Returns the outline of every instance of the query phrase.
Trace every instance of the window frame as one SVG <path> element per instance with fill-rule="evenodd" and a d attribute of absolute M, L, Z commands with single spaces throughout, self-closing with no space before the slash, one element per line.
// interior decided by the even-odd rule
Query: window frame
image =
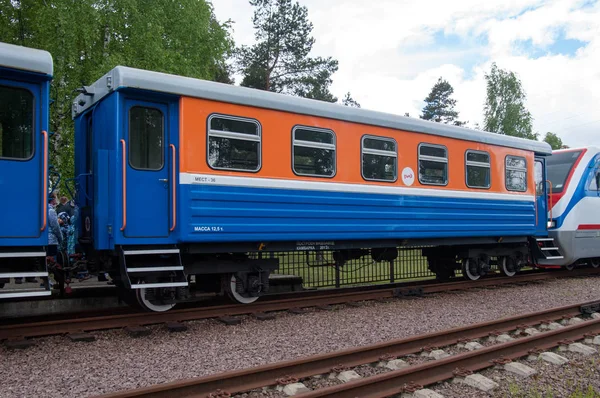
<path fill-rule="evenodd" d="M 321 178 L 326 178 L 333 179 L 337 174 L 337 138 L 335 132 L 331 129 L 302 125 L 296 125 L 292 128 L 291 151 L 291 164 L 292 172 L 297 176 Z M 299 144 L 298 146 L 311 148 L 333 150 L 333 175 L 320 175 L 300 173 L 295 170 L 295 151 L 294 151 L 296 144 L 295 134 L 298 129 L 326 133 L 330 133 L 333 138 L 333 144 L 326 144 L 309 141 L 297 140 L 304 143 L 310 143 L 310 145 Z"/>
<path fill-rule="evenodd" d="M 528 188 L 528 165 L 527 158 L 523 156 L 513 155 L 506 155 L 504 163 L 505 179 L 504 177 L 505 183 L 505 187 L 507 191 L 514 192 L 527 192 Z M 507 177 L 508 175 L 507 170 L 521 171 L 525 171 L 525 190 L 510 189 L 507 184 Z M 523 159 L 525 162 L 525 168 L 508 167 L 507 164 L 508 157 L 513 158 Z"/>
<path fill-rule="evenodd" d="M 393 138 L 389 137 L 377 136 L 368 134 L 364 134 L 361 138 L 361 153 L 360 162 L 361 174 L 362 178 L 366 181 L 374 181 L 379 182 L 394 183 L 398 181 L 398 162 L 399 164 L 398 146 L 397 141 Z M 377 179 L 369 178 L 365 177 L 364 172 L 364 161 L 363 156 L 366 154 L 374 155 L 383 157 L 386 156 L 393 156 L 391 151 L 385 151 L 367 148 L 364 147 L 364 143 L 366 139 L 372 139 L 376 140 L 393 142 L 395 147 L 395 152 L 394 150 L 393 155 L 396 159 L 394 171 L 394 180 Z"/>
<path fill-rule="evenodd" d="M 127 134 L 128 140 L 128 163 L 131 168 L 138 171 L 144 171 L 155 172 L 163 170 L 165 167 L 165 145 L 166 139 L 165 135 L 166 131 L 165 126 L 166 123 L 165 114 L 162 109 L 153 106 L 149 106 L 138 104 L 136 104 L 129 107 L 128 112 L 128 130 Z M 136 108 L 153 109 L 159 111 L 162 117 L 161 130 L 162 130 L 161 161 L 161 168 L 142 168 L 134 167 L 131 162 L 132 157 L 131 154 L 132 143 L 131 134 L 131 111 Z"/>
<path fill-rule="evenodd" d="M 447 186 L 449 183 L 449 153 L 446 145 L 434 144 L 420 142 L 417 148 L 417 174 L 420 185 L 443 186 Z M 421 160 L 437 162 L 446 164 L 446 176 L 445 183 L 441 184 L 435 183 L 430 183 L 421 181 L 420 168 L 420 164 Z M 420 150 L 423 146 L 435 148 L 439 148 L 444 149 L 445 153 L 446 153 L 445 162 L 438 160 L 443 158 L 426 155 L 421 155 Z M 426 157 L 423 160 L 422 156 Z"/>
<path fill-rule="evenodd" d="M 218 170 L 251 173 L 258 173 L 262 167 L 262 125 L 257 119 L 219 113 L 212 113 L 207 117 L 206 134 L 206 162 L 209 168 L 213 170 Z M 210 140 L 211 136 L 219 138 L 235 139 L 245 141 L 258 142 L 258 152 L 257 154 L 258 164 L 256 169 L 242 169 L 222 167 L 212 166 L 209 159 L 210 153 Z M 221 131 L 219 130 L 211 130 L 211 122 L 214 118 L 218 118 L 228 120 L 251 123 L 257 125 L 257 135 L 246 134 L 242 133 Z M 255 139 L 247 139 L 250 137 L 258 137 Z"/>
<path fill-rule="evenodd" d="M 6 161 L 27 162 L 31 160 L 36 156 L 37 152 L 37 146 L 36 131 L 38 130 L 37 125 L 37 98 L 34 92 L 30 89 L 26 87 L 19 85 L 13 85 L 4 83 L 0 83 L 0 88 L 6 88 L 20 90 L 28 92 L 32 98 L 32 115 L 31 144 L 32 149 L 30 157 L 25 158 L 20 158 L 8 157 L 0 156 L 0 161 Z"/>
<path fill-rule="evenodd" d="M 597 187 L 596 184 L 596 174 L 600 172 L 600 158 L 597 158 L 593 163 L 593 165 L 589 168 L 592 170 L 591 175 L 591 177 L 588 177 L 590 180 L 588 184 L 587 183 L 586 191 L 598 192 L 598 185 Z M 595 189 L 594 190 L 593 186 L 596 186 Z"/>
<path fill-rule="evenodd" d="M 465 184 L 468 188 L 475 189 L 482 189 L 489 190 L 491 189 L 492 181 L 491 156 L 490 152 L 479 150 L 475 150 L 469 149 L 465 151 Z M 489 170 L 489 182 L 487 187 L 481 186 L 473 186 L 469 185 L 468 180 L 468 166 L 481 167 L 487 167 Z M 489 161 L 487 164 L 479 162 L 473 161 L 468 161 L 468 154 L 470 153 L 483 154 L 488 156 Z"/>

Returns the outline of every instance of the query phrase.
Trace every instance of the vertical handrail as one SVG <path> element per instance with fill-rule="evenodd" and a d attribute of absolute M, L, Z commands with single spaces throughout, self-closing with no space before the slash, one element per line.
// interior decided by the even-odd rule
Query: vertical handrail
<path fill-rule="evenodd" d="M 48 194 L 47 190 L 48 178 L 48 133 L 45 131 L 41 131 L 44 138 L 43 167 L 43 190 L 42 194 L 43 198 L 42 205 L 43 205 L 42 212 L 43 222 L 40 231 L 43 232 L 47 225 L 47 220 Z"/>
<path fill-rule="evenodd" d="M 553 198 L 552 194 L 553 195 L 552 191 L 553 187 L 552 188 L 552 183 L 550 180 L 546 180 L 546 184 L 547 182 L 550 186 L 549 195 L 549 203 L 548 200 L 548 195 L 547 198 L 547 206 L 549 210 L 550 214 L 550 222 L 553 218 L 552 208 Z"/>
<path fill-rule="evenodd" d="M 127 216 L 126 213 L 126 147 L 125 140 L 121 138 L 122 156 L 122 202 L 122 210 L 123 214 L 122 219 L 122 225 L 120 229 L 123 232 L 126 227 Z"/>
<path fill-rule="evenodd" d="M 172 219 L 173 217 L 172 225 L 170 229 L 171 232 L 175 230 L 176 224 L 176 208 L 177 204 L 176 199 L 176 190 L 177 186 L 176 181 L 176 149 L 174 144 L 170 144 L 172 155 L 172 200 L 173 204 L 172 213 Z"/>

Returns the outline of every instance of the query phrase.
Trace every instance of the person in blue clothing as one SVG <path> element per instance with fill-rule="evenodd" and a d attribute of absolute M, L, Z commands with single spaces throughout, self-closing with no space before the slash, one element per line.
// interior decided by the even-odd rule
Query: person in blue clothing
<path fill-rule="evenodd" d="M 57 204 L 56 195 L 55 193 L 51 193 L 49 197 L 48 212 L 49 240 L 49 245 L 47 255 L 50 256 L 57 256 L 59 246 L 63 244 L 63 236 L 55 208 Z"/>

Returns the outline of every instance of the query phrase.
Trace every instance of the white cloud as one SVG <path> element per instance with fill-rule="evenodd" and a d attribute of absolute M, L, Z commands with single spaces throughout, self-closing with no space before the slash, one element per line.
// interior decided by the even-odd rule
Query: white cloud
<path fill-rule="evenodd" d="M 364 108 L 400 114 L 408 112 L 413 116 L 420 114 L 424 99 L 439 76 L 443 76 L 453 85 L 461 119 L 481 124 L 485 97 L 484 74 L 493 62 L 518 74 L 528 95 L 527 106 L 534 118 L 534 128 L 543 135 L 547 131 L 554 131 L 570 146 L 600 145 L 600 61 L 600 1 L 592 4 L 586 0 L 490 0 L 432 1 L 408 0 L 401 2 L 394 0 L 365 1 L 361 0 L 299 0 L 308 8 L 316 43 L 313 49 L 314 55 L 331 56 L 339 60 L 339 71 L 334 75 L 333 92 L 340 98 L 349 90 Z M 217 17 L 221 20 L 232 19 L 234 23 L 234 38 L 237 44 L 251 44 L 254 39 L 251 18 L 253 11 L 247 0 L 212 0 Z M 549 51 L 561 36 L 565 39 L 581 40 L 586 43 L 575 54 L 564 55 Z M 460 42 L 436 44 L 435 33 L 440 32 L 460 38 Z"/>

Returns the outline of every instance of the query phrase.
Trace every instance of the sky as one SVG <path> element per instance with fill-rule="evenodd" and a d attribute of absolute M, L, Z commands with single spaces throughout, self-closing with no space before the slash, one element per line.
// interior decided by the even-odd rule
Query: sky
<path fill-rule="evenodd" d="M 312 34 L 316 41 L 311 56 L 331 56 L 339 61 L 339 69 L 333 76 L 332 93 L 341 99 L 348 91 L 364 108 L 401 115 L 420 116 L 424 100 L 439 77 L 446 79 L 453 87 L 460 120 L 467 121 L 469 126 L 483 125 L 483 110 L 486 96 L 485 75 L 494 61 L 501 68 L 515 72 L 520 79 L 527 97 L 526 104 L 534 119 L 533 129 L 542 139 L 547 131 L 555 132 L 569 147 L 583 147 L 600 144 L 600 0 L 456 0 L 297 0 L 306 7 L 314 28 Z M 254 10 L 247 0 L 211 0 L 217 18 L 221 21 L 233 20 L 232 36 L 237 46 L 254 43 L 254 31 L 251 20 Z"/>

